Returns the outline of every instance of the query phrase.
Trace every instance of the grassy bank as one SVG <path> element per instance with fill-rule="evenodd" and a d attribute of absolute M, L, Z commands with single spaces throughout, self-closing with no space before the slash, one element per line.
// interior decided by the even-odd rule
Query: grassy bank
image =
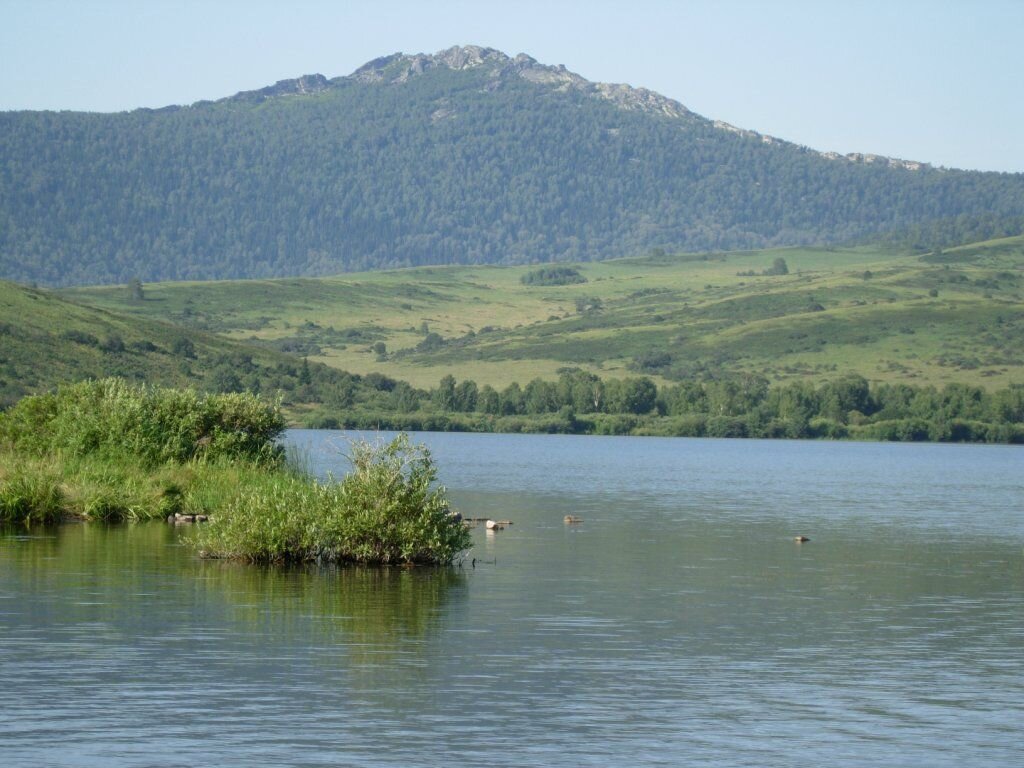
<path fill-rule="evenodd" d="M 435 486 L 436 470 L 429 454 L 402 436 L 386 446 L 354 445 L 352 456 L 354 472 L 340 481 L 318 482 L 290 464 L 276 441 L 286 426 L 278 406 L 250 394 L 200 395 L 193 391 L 137 386 L 112 379 L 74 384 L 51 394 L 25 398 L 0 417 L 0 523 L 52 523 L 74 518 L 91 521 L 141 521 L 179 513 L 208 515 L 210 522 L 196 529 L 189 541 L 205 556 L 264 562 L 304 561 L 380 563 L 447 563 L 470 545 L 467 531 L 451 514 L 443 488 Z"/>
<path fill-rule="evenodd" d="M 499 416 L 451 413 L 409 414 L 367 412 L 348 414 L 340 418 L 312 415 L 305 426 L 309 428 L 368 430 L 496 433 L 527 434 L 558 434 L 714 438 L 859 440 L 866 441 L 1024 444 L 1024 423 L 996 423 L 980 420 L 958 418 L 950 420 L 914 417 L 886 419 L 865 423 L 852 424 L 825 418 L 765 418 L 757 412 L 736 416 L 697 413 L 674 416 L 615 414 L 592 414 L 580 415 L 569 412 L 529 416 Z"/>

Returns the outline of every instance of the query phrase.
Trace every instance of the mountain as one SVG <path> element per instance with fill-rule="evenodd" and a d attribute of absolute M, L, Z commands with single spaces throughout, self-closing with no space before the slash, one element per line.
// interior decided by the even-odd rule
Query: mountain
<path fill-rule="evenodd" d="M 867 154 L 841 156 L 821 152 L 701 117 L 677 102 L 644 89 L 590 82 L 562 67 L 542 65 L 529 57 L 469 45 L 430 55 L 394 55 L 372 61 L 346 77 L 305 76 L 214 102 L 113 114 L 34 112 L 0 112 L 0 277 L 50 285 L 287 276 L 434 264 L 502 264 L 591 260 L 669 250 L 714 250 L 841 242 L 910 231 L 916 238 L 1013 235 L 1024 220 L 1024 175 L 949 170 Z"/>

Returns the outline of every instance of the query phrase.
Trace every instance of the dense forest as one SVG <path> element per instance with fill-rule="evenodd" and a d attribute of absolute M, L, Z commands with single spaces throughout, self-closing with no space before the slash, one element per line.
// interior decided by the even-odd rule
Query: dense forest
<path fill-rule="evenodd" d="M 461 50 L 442 57 L 389 57 L 334 81 L 314 76 L 214 102 L 117 114 L 10 112 L 0 114 L 0 277 L 49 285 L 326 274 L 354 270 L 429 264 L 582 261 L 642 253 L 654 248 L 692 251 L 855 240 L 882 235 L 927 246 L 1015 232 L 1024 214 L 1024 175 L 943 170 L 869 157 L 842 158 L 714 123 L 648 91 L 598 86 L 557 68 L 491 51 Z"/>

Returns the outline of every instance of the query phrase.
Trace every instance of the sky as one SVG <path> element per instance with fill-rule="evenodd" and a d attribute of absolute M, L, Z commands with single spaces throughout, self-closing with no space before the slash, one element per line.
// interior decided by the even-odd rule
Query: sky
<path fill-rule="evenodd" d="M 826 151 L 875 153 L 951 167 L 1024 173 L 1024 0 L 864 0 L 779 0 L 575 1 L 397 0 L 371 1 L 281 0 L 0 0 L 0 110 L 81 110 L 109 112 L 219 98 L 304 74 L 347 75 L 371 59 L 394 52 L 431 53 L 456 45 L 474 44 L 530 55 L 544 64 L 563 64 L 587 79 L 646 87 L 677 100 L 699 114 Z"/>

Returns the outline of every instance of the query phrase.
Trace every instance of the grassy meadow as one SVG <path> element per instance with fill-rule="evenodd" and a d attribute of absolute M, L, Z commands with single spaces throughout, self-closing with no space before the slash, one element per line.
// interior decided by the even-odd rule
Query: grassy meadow
<path fill-rule="evenodd" d="M 72 289 L 65 295 L 97 307 L 173 323 L 309 358 L 352 373 L 380 372 L 420 387 L 433 387 L 446 374 L 498 387 L 535 378 L 556 379 L 559 369 L 574 365 L 604 378 L 643 374 L 658 382 L 756 372 L 776 384 L 799 380 L 821 383 L 853 371 L 876 383 L 905 383 L 921 386 L 960 382 L 995 390 L 1024 380 L 1024 236 L 924 254 L 900 252 L 876 245 L 851 248 L 793 248 L 713 254 L 665 254 L 574 265 L 586 281 L 567 285 L 524 284 L 524 277 L 538 267 L 441 267 L 348 274 L 329 278 L 146 284 L 144 301 L 133 301 L 124 286 Z M 779 258 L 784 259 L 789 274 L 764 275 Z"/>

